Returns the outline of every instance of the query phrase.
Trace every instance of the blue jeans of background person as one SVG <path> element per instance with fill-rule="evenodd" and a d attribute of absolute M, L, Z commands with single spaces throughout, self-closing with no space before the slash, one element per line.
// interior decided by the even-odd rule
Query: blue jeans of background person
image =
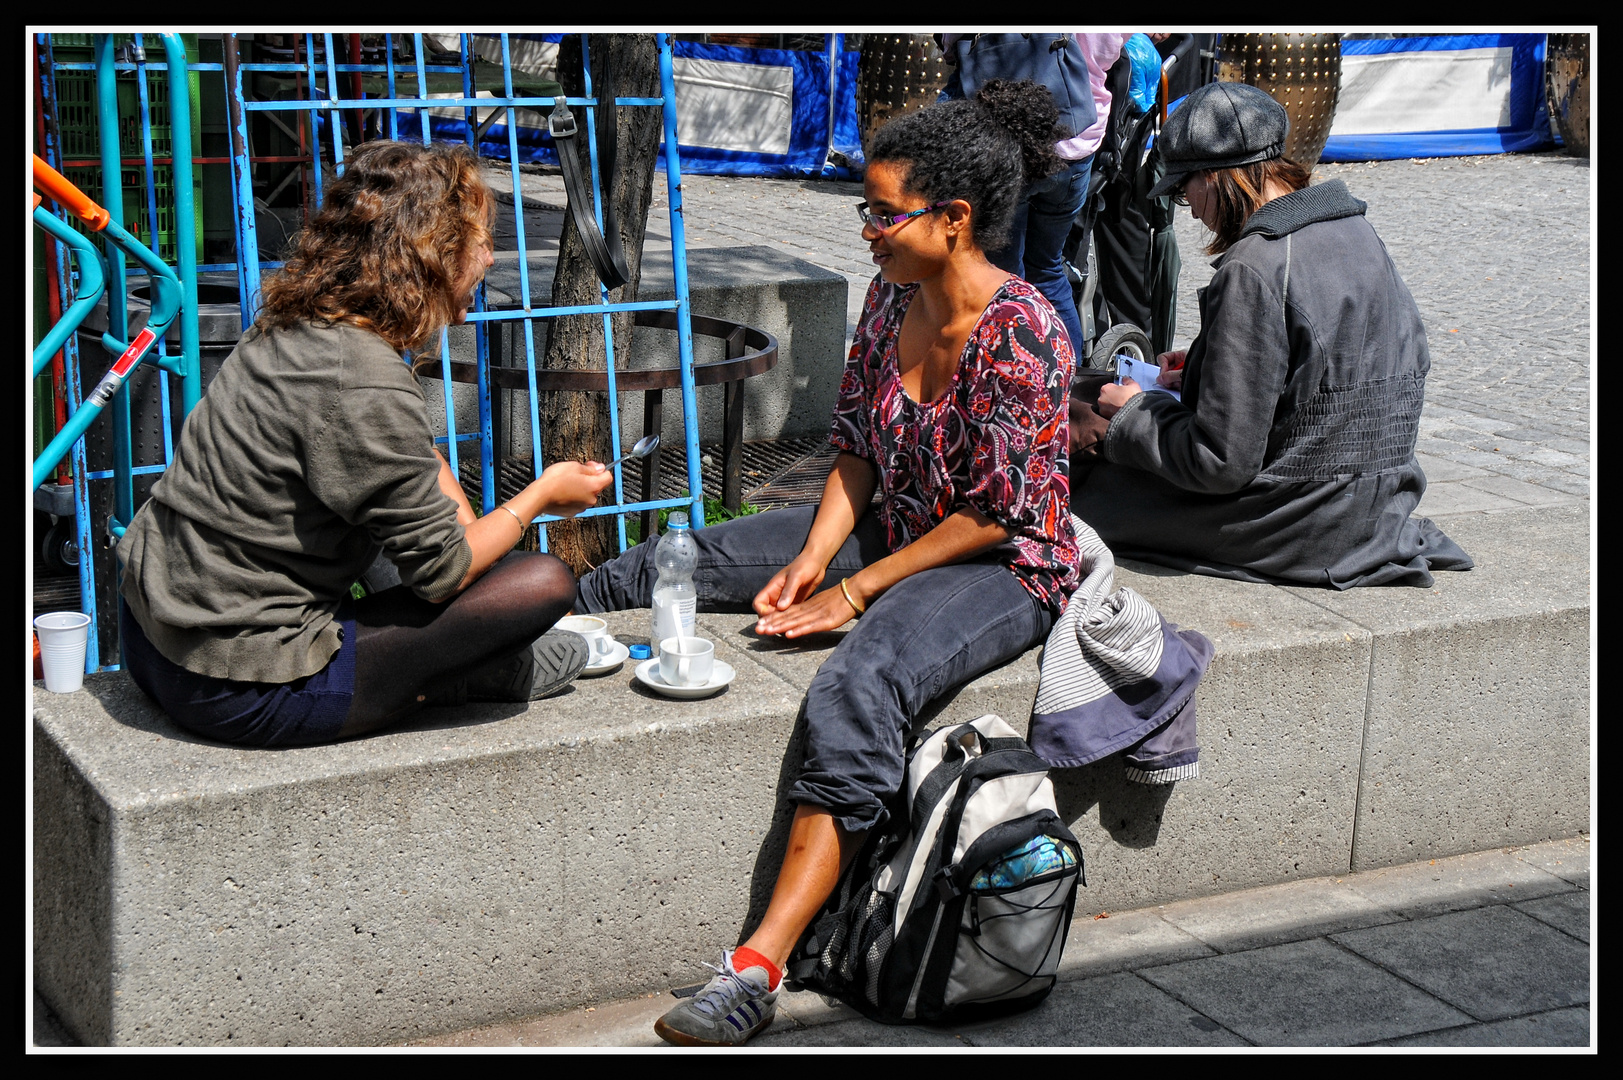
<path fill-rule="evenodd" d="M 1071 285 L 1064 269 L 1063 248 L 1073 222 L 1086 200 L 1092 157 L 1071 163 L 1028 189 L 1017 208 L 1008 246 L 987 256 L 993 264 L 1028 281 L 1051 302 L 1068 333 L 1074 354 L 1080 358 L 1084 340 Z"/>
<path fill-rule="evenodd" d="M 802 769 L 786 794 L 791 802 L 827 808 L 847 832 L 861 832 L 885 821 L 884 803 L 902 788 L 907 737 L 926 706 L 949 689 L 1018 656 L 1046 638 L 1055 615 L 1030 594 L 1007 567 L 998 562 L 967 562 L 923 571 L 903 580 L 876 599 L 848 630 L 810 683 L 805 699 L 806 735 Z M 699 610 L 749 612 L 755 594 L 802 550 L 817 508 L 797 507 L 753 515 L 693 531 L 700 555 L 695 580 Z M 654 581 L 653 542 L 644 542 L 581 578 L 576 611 L 592 613 L 649 606 Z M 890 553 L 877 514 L 869 510 L 831 562 L 820 588 L 837 587 L 840 580 Z M 816 635 L 807 644 L 821 645 L 829 635 Z"/>

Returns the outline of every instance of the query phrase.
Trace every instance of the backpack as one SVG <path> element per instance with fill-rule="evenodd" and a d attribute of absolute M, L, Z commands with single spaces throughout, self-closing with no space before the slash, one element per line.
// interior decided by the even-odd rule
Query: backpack
<path fill-rule="evenodd" d="M 989 714 L 974 721 L 935 730 L 909 753 L 905 783 L 884 826 L 874 828 L 790 960 L 791 980 L 841 1000 L 881 1023 L 945 1022 L 1017 1011 L 1037 1005 L 1053 988 L 1083 869 L 1080 846 L 1057 812 L 1047 767 L 1001 717 Z"/>
<path fill-rule="evenodd" d="M 1050 91 L 1060 112 L 1059 122 L 1072 137 L 1092 126 L 1097 117 L 1086 60 L 1074 34 L 1031 34 L 1009 33 L 967 35 L 954 43 L 953 54 L 957 68 L 949 78 L 946 94 L 951 98 L 972 97 L 981 86 L 992 79 L 1029 80 L 1044 84 Z"/>

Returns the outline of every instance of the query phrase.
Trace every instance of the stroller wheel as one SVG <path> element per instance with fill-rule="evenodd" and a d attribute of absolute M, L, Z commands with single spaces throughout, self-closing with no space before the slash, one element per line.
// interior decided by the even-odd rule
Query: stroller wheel
<path fill-rule="evenodd" d="M 1090 367 L 1114 371 L 1118 354 L 1125 354 L 1139 362 L 1153 362 L 1152 346 L 1147 335 L 1137 327 L 1130 324 L 1123 323 L 1112 326 L 1099 336 L 1089 358 Z"/>

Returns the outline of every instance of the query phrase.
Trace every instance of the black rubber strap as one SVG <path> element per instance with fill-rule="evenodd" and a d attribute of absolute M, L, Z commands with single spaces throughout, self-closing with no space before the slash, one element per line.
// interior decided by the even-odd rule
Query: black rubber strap
<path fill-rule="evenodd" d="M 624 254 L 613 204 L 617 153 L 617 125 L 612 68 L 605 57 L 596 74 L 595 97 L 599 104 L 595 108 L 596 141 L 602 194 L 603 231 L 599 231 L 593 211 L 590 183 L 579 161 L 578 127 L 564 97 L 557 97 L 547 125 L 559 157 L 566 185 L 569 207 L 589 258 L 605 287 L 612 289 L 625 284 L 630 276 Z"/>

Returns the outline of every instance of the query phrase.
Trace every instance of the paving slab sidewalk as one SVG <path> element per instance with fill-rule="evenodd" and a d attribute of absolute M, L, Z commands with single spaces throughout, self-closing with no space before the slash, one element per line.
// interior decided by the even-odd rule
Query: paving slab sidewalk
<path fill-rule="evenodd" d="M 784 993 L 775 1023 L 750 1046 L 772 1048 L 1172 1047 L 1375 1046 L 1591 1047 L 1589 839 L 1582 837 L 1254 889 L 1115 914 L 1087 910 L 1085 889 L 1079 900 L 1058 987 L 1039 1008 L 1020 1015 L 974 1024 L 897 1027 L 875 1023 L 807 991 Z M 586 1006 L 558 1015 L 458 1033 L 412 1044 L 427 1047 L 662 1047 L 651 1025 L 676 999 L 658 992 L 632 999 Z"/>

